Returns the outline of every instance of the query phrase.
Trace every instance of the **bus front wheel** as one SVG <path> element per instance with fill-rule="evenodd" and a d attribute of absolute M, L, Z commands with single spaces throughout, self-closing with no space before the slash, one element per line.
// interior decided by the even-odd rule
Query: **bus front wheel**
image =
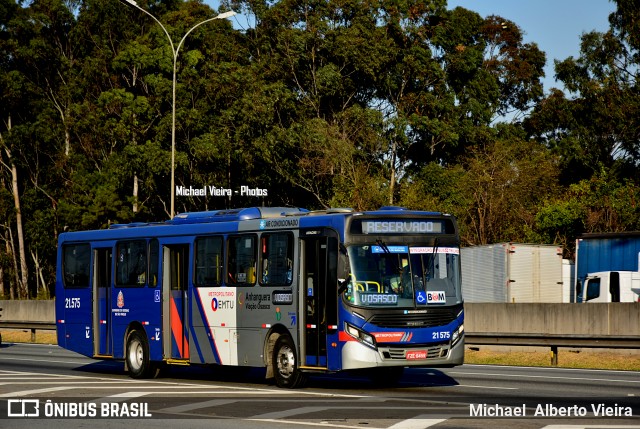
<path fill-rule="evenodd" d="M 276 385 L 285 388 L 295 388 L 301 385 L 305 379 L 305 375 L 299 370 L 295 346 L 292 339 L 287 335 L 281 335 L 276 341 L 273 351 L 273 369 Z"/>
<path fill-rule="evenodd" d="M 150 361 L 149 344 L 146 335 L 137 330 L 132 330 L 127 339 L 126 356 L 125 355 L 128 370 L 131 377 L 137 379 L 144 378 L 148 378 L 154 375 L 154 367 Z"/>

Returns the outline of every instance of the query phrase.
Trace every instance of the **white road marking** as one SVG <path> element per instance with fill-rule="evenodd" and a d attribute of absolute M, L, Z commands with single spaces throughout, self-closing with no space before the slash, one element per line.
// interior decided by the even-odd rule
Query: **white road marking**
<path fill-rule="evenodd" d="M 393 425 L 388 427 L 387 429 L 423 429 L 438 424 L 447 420 L 448 419 L 435 419 L 431 418 L 427 415 L 420 415 L 410 419 L 404 420 Z"/>
<path fill-rule="evenodd" d="M 493 376 L 501 378 L 509 377 L 514 378 L 523 378 L 546 379 L 551 379 L 566 380 L 579 381 L 602 382 L 609 382 L 632 383 L 640 383 L 640 379 L 638 380 L 629 380 L 607 379 L 591 378 L 577 377 L 555 376 L 532 375 L 522 374 L 502 374 L 474 372 L 466 372 L 452 371 L 447 374 L 466 375 L 470 375 Z"/>
<path fill-rule="evenodd" d="M 58 387 L 54 387 L 42 389 L 29 390 L 23 391 L 12 392 L 5 394 L 0 394 L 0 398 L 8 398 L 19 397 L 29 395 L 33 395 L 52 392 L 55 391 L 69 390 L 74 388 L 71 386 L 62 386 Z"/>
<path fill-rule="evenodd" d="M 198 409 L 221 406 L 233 403 L 238 402 L 238 399 L 216 399 L 202 402 L 191 403 L 183 405 L 161 409 L 159 410 L 154 410 L 154 413 L 184 413 Z"/>
<path fill-rule="evenodd" d="M 18 358 L 14 358 L 0 357 L 0 360 L 21 361 L 35 362 L 54 363 L 62 363 L 76 365 L 83 364 L 82 362 L 78 361 L 66 361 L 62 360 L 44 359 L 36 359 Z M 100 361 L 90 360 L 89 360 L 85 363 L 95 363 Z"/>

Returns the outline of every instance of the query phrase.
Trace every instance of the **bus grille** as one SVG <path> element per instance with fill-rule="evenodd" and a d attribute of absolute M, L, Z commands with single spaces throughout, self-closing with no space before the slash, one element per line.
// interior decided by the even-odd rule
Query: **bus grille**
<path fill-rule="evenodd" d="M 418 346 L 413 346 L 410 348 L 396 348 L 392 347 L 386 348 L 380 348 L 381 351 L 385 359 L 406 359 L 407 352 L 418 350 L 426 352 L 426 359 L 442 358 L 447 356 L 449 352 L 449 348 L 447 344 L 441 344 L 434 346 L 426 346 L 422 347 Z"/>
<path fill-rule="evenodd" d="M 368 322 L 378 327 L 389 328 L 431 327 L 443 326 L 448 324 L 455 320 L 459 309 L 457 308 L 444 308 L 442 309 L 429 309 L 427 313 L 409 314 L 404 314 L 400 313 L 394 314 L 383 313 L 374 315 Z"/>

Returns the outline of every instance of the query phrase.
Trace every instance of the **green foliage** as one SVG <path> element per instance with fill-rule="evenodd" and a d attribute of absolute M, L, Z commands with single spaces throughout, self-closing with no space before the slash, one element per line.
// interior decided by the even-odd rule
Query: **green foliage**
<path fill-rule="evenodd" d="M 569 256 L 573 256 L 575 249 L 574 239 L 584 233 L 605 232 L 619 232 L 640 230 L 640 189 L 634 182 L 627 180 L 619 181 L 609 172 L 603 170 L 590 179 L 583 180 L 570 186 L 566 192 L 545 202 L 537 213 L 535 237 L 540 241 L 560 243 L 564 246 Z"/>

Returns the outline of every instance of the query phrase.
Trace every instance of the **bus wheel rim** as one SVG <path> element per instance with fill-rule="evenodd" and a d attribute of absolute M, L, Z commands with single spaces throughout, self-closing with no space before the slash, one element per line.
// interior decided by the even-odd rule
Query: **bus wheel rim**
<path fill-rule="evenodd" d="M 284 378 L 289 378 L 293 374 L 295 366 L 295 356 L 292 349 L 285 346 L 280 349 L 278 353 L 277 359 L 277 363 L 278 373 Z"/>
<path fill-rule="evenodd" d="M 130 361 L 131 366 L 135 369 L 141 368 L 143 360 L 143 351 L 142 346 L 139 341 L 134 341 L 131 345 L 129 353 Z"/>

